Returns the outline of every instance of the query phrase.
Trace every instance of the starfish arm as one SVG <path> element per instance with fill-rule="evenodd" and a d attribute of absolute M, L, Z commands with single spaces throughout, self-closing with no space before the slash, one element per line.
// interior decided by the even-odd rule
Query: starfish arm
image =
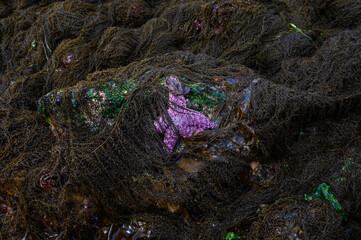
<path fill-rule="evenodd" d="M 212 122 L 204 115 L 200 113 L 195 113 L 193 119 L 193 126 L 198 128 L 205 129 L 212 129 L 216 127 L 216 124 Z"/>
<path fill-rule="evenodd" d="M 168 127 L 165 132 L 164 142 L 167 148 L 167 152 L 170 153 L 172 152 L 175 145 L 178 139 L 178 137 L 175 131 L 170 127 Z"/>
<path fill-rule="evenodd" d="M 171 93 L 169 93 L 169 100 L 171 104 L 170 103 L 171 107 L 172 108 L 177 109 L 181 109 L 186 108 L 186 101 L 184 96 L 182 95 L 176 95 L 176 96 Z"/>
<path fill-rule="evenodd" d="M 160 116 L 155 122 L 154 120 L 154 124 L 157 132 L 159 133 L 163 133 L 165 130 L 164 121 L 162 116 Z"/>

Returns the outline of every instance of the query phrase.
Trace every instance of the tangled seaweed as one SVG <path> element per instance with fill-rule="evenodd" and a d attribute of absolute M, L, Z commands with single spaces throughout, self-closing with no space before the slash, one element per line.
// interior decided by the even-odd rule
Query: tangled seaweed
<path fill-rule="evenodd" d="M 288 239 L 358 239 L 361 235 L 360 174 L 361 138 L 361 39 L 361 3 L 351 0 L 281 1 L 259 0 L 180 1 L 136 0 L 78 0 L 56 1 L 13 0 L 0 2 L 0 232 L 2 239 Z M 186 135 L 182 125 L 193 126 L 189 114 L 207 119 L 208 126 L 196 126 Z M 171 148 L 166 135 L 154 124 L 161 117 L 173 139 Z M 319 190 L 306 202 L 302 195 L 312 193 L 313 189 Z M 181 102 L 171 100 L 174 93 L 183 97 Z"/>

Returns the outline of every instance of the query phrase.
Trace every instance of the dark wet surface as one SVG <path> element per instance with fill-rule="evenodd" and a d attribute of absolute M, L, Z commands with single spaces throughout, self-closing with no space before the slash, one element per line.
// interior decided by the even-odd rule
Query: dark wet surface
<path fill-rule="evenodd" d="M 361 239 L 360 183 L 361 81 L 361 3 L 352 0 L 280 1 L 255 0 L 187 1 L 153 1 L 92 0 L 42 1 L 0 1 L 0 235 L 5 239 L 44 239 L 57 240 L 74 239 L 125 240 L 148 239 L 220 239 L 232 232 L 242 239 Z M 156 132 L 154 121 L 161 116 L 168 117 L 170 93 L 184 96 L 186 109 L 216 124 L 215 128 L 194 127 L 192 121 L 178 121 L 193 127 L 198 134 L 185 137 L 180 130 L 182 126 L 167 125 L 167 130 L 176 135 L 176 144 L 172 152 L 165 151 L 167 133 Z"/>

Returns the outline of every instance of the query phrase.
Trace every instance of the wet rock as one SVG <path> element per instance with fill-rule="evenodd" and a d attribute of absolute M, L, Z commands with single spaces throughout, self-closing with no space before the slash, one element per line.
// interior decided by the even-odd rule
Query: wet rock
<path fill-rule="evenodd" d="M 321 201 L 317 201 L 311 204 L 308 204 L 303 201 L 300 202 L 292 199 L 281 199 L 273 204 L 263 207 L 259 212 L 259 220 L 253 223 L 250 232 L 247 237 L 251 238 L 255 237 L 259 238 L 268 237 L 279 239 L 305 239 L 312 231 L 319 230 L 321 235 L 330 237 L 341 236 L 342 232 L 337 226 L 341 225 L 342 219 L 331 209 L 333 208 Z M 330 226 L 332 230 L 330 232 Z"/>
<path fill-rule="evenodd" d="M 139 221 L 134 219 L 129 222 L 130 223 L 125 223 L 120 226 L 114 225 L 100 229 L 100 233 L 99 240 L 116 240 L 120 239 L 129 240 L 134 240 L 149 239 L 151 236 L 151 230 L 147 230 L 147 223 L 143 221 Z"/>
<path fill-rule="evenodd" d="M 135 86 L 134 80 L 131 79 L 122 83 L 117 81 L 112 81 L 102 84 L 98 84 L 93 87 L 73 88 L 51 92 L 44 96 L 39 101 L 39 112 L 44 115 L 46 119 L 51 125 L 54 132 L 57 136 L 63 136 L 66 132 L 66 124 L 68 120 L 71 120 L 74 125 L 78 127 L 86 126 L 91 131 L 98 131 L 103 125 L 108 126 L 112 124 L 116 116 L 124 106 L 124 101 L 125 97 Z"/>
<path fill-rule="evenodd" d="M 229 109 L 223 109 L 225 102 L 235 94 L 227 89 L 238 83 L 238 79 L 227 79 L 220 81 L 219 87 L 185 78 L 170 77 L 159 79 L 159 84 L 166 86 L 169 91 L 180 91 L 187 96 L 180 95 L 184 101 L 183 106 L 187 112 L 179 115 L 179 110 L 174 110 L 170 107 L 167 113 L 177 121 L 171 123 L 176 125 L 176 130 L 170 130 L 174 127 L 162 120 L 161 126 L 156 120 L 159 132 L 166 132 L 164 140 L 170 154 L 179 137 L 191 138 L 184 143 L 190 146 L 197 142 L 223 134 L 222 138 L 218 137 L 217 141 L 213 141 L 200 149 L 204 155 L 214 159 L 224 161 L 224 152 L 247 156 L 257 144 L 258 140 L 253 129 L 247 125 L 247 112 L 251 105 L 250 101 L 253 85 L 257 83 L 257 79 L 236 97 L 240 102 L 233 114 L 233 119 L 226 137 L 224 131 L 211 131 L 201 134 L 205 129 L 214 128 L 221 123 L 223 112 Z M 136 86 L 142 84 L 138 80 L 130 78 L 124 81 L 111 81 L 93 86 L 76 86 L 72 88 L 51 92 L 42 97 L 39 101 L 39 111 L 50 124 L 56 136 L 61 137 L 66 135 L 69 119 L 74 128 L 86 127 L 95 133 L 107 126 L 111 126 L 119 112 L 126 107 L 126 100 Z M 202 128 L 193 120 L 187 121 L 190 112 L 196 118 L 200 116 L 208 121 L 208 127 Z M 167 79 L 177 79 L 178 87 L 167 82 Z M 188 127 L 182 127 L 188 121 Z M 184 147 L 178 145 L 178 151 Z M 162 119 L 166 117 L 162 115 Z"/>
<path fill-rule="evenodd" d="M 75 194 L 67 196 L 67 200 L 68 204 L 72 205 L 76 210 L 78 219 L 85 223 L 91 223 L 91 224 L 99 222 L 100 220 L 97 215 L 99 214 L 99 207 L 96 199 L 90 198 L 86 196 L 80 195 L 75 193 Z"/>
<path fill-rule="evenodd" d="M 10 174 L 7 178 L 6 180 L 2 180 L 0 183 L 0 191 L 5 194 L 11 197 L 19 197 L 19 192 L 25 179 L 25 176 L 27 172 L 26 170 L 18 170 L 20 171 L 15 171 Z"/>
<path fill-rule="evenodd" d="M 196 173 L 202 170 L 203 167 L 205 167 L 205 163 L 203 162 L 197 161 L 191 158 L 182 158 L 177 162 L 177 166 L 184 170 L 185 171 L 189 173 Z"/>

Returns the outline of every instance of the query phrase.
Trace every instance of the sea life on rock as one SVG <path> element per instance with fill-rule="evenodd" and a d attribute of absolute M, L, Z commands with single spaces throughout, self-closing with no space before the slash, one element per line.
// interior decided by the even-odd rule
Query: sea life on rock
<path fill-rule="evenodd" d="M 0 202 L 1 200 L 0 207 L 0 229 L 1 231 L 1 227 L 9 223 L 13 218 L 13 211 L 11 206 L 6 202 L 2 202 L 2 198 L 0 196 Z"/>
<path fill-rule="evenodd" d="M 35 39 L 31 42 L 31 45 L 34 49 L 37 45 L 36 40 Z"/>
<path fill-rule="evenodd" d="M 215 81 L 221 84 L 226 84 L 224 83 L 231 84 L 235 84 L 239 82 L 241 80 L 237 78 L 227 78 L 229 79 L 221 78 L 214 78 L 214 82 Z"/>
<path fill-rule="evenodd" d="M 194 23 L 196 27 L 196 31 L 199 32 L 201 29 L 201 20 L 196 19 L 194 22 Z"/>
<path fill-rule="evenodd" d="M 63 58 L 63 62 L 66 68 L 67 66 L 67 69 L 74 60 L 74 55 L 70 54 L 68 55 Z"/>
<path fill-rule="evenodd" d="M 314 1 L 250 0 L 173 1 L 119 0 L 14 0 L 0 2 L 0 167 L 0 239 L 50 240 L 84 239 L 115 240 L 168 239 L 172 240 L 197 239 L 223 240 L 246 239 L 291 239 L 295 240 L 322 239 L 361 239 L 360 217 L 361 213 L 361 147 L 361 67 L 361 0 L 318 0 Z M 343 220 L 340 211 L 347 217 L 347 221 Z"/>
<path fill-rule="evenodd" d="M 72 88 L 50 92 L 39 99 L 38 104 L 38 112 L 44 115 L 50 125 L 57 136 L 62 136 L 65 134 L 66 122 L 71 120 L 74 125 L 80 127 L 88 127 L 91 131 L 96 131 L 107 125 L 111 125 L 118 113 L 125 107 L 124 103 L 125 97 L 136 85 L 134 79 L 130 79 L 121 83 L 118 81 L 111 81 L 93 86 L 78 88 Z"/>
<path fill-rule="evenodd" d="M 47 173 L 43 175 L 40 178 L 39 182 L 40 186 L 43 190 L 47 190 L 52 188 L 54 187 L 56 183 L 54 179 L 54 177 L 51 173 Z"/>
<path fill-rule="evenodd" d="M 219 87 L 215 86 L 202 82 L 196 82 L 182 76 L 182 84 L 186 85 L 186 86 L 190 87 L 190 91 L 186 96 L 186 107 L 193 110 L 204 114 L 207 118 L 212 119 L 215 117 L 215 113 L 224 105 L 226 98 L 226 93 Z M 185 81 L 192 82 L 190 83 L 185 83 Z"/>
<path fill-rule="evenodd" d="M 322 199 L 324 198 L 331 203 L 333 207 L 336 211 L 341 213 L 342 217 L 346 220 L 347 218 L 342 209 L 341 205 L 331 192 L 330 189 L 331 188 L 328 184 L 324 183 L 322 183 L 314 190 L 314 194 L 310 196 L 306 194 L 304 195 L 304 199 L 308 201 L 310 201 L 314 199 Z"/>
<path fill-rule="evenodd" d="M 211 28 L 213 31 L 215 35 L 217 35 L 221 33 L 224 29 L 224 28 L 229 21 L 233 13 L 236 8 L 236 6 L 232 1 L 228 0 L 223 0 L 221 1 L 217 1 L 212 5 L 211 10 Z"/>
<path fill-rule="evenodd" d="M 7 205 L 3 203 L 3 205 L 2 203 L 0 208 L 1 210 L 1 214 L 5 215 L 6 214 L 8 213 L 8 206 Z"/>
<path fill-rule="evenodd" d="M 75 126 L 86 127 L 93 131 L 97 131 L 108 125 L 112 125 L 116 116 L 122 109 L 126 107 L 125 99 L 140 82 L 136 79 L 130 78 L 126 80 L 115 80 L 88 86 L 75 86 L 70 88 L 52 91 L 40 98 L 38 102 L 38 110 L 47 120 L 56 136 L 61 137 L 66 136 L 67 121 L 71 121 Z M 203 115 L 207 118 L 211 119 L 216 111 L 222 106 L 225 100 L 225 95 L 224 91 L 213 86 L 202 82 L 197 82 L 184 78 L 187 83 L 182 83 L 176 76 L 171 76 L 163 80 L 157 79 L 173 93 L 171 102 L 178 104 L 181 102 L 188 111 L 192 112 L 189 117 L 198 119 L 206 123 L 205 119 L 199 116 Z M 187 95 L 186 99 L 183 95 Z"/>
<path fill-rule="evenodd" d="M 177 77 L 171 76 L 164 80 L 164 86 L 168 88 L 174 95 L 185 95 L 189 93 L 191 89 L 191 88 L 181 83 Z"/>
<path fill-rule="evenodd" d="M 184 96 L 182 95 L 175 96 L 171 93 L 169 93 L 169 98 L 170 106 L 167 112 L 169 116 L 172 120 L 173 126 L 167 120 L 165 116 L 160 116 L 154 123 L 156 130 L 160 133 L 165 133 L 164 142 L 166 144 L 168 153 L 171 153 L 179 137 L 176 131 L 178 131 L 181 136 L 185 138 L 189 138 L 198 134 L 202 132 L 206 129 L 212 129 L 216 127 L 216 124 L 210 121 L 207 117 L 200 113 L 187 108 L 186 107 L 186 101 Z"/>
<path fill-rule="evenodd" d="M 240 239 L 240 236 L 239 236 L 233 232 L 231 232 L 227 233 L 227 234 L 224 238 L 224 240 L 233 240 Z"/>

